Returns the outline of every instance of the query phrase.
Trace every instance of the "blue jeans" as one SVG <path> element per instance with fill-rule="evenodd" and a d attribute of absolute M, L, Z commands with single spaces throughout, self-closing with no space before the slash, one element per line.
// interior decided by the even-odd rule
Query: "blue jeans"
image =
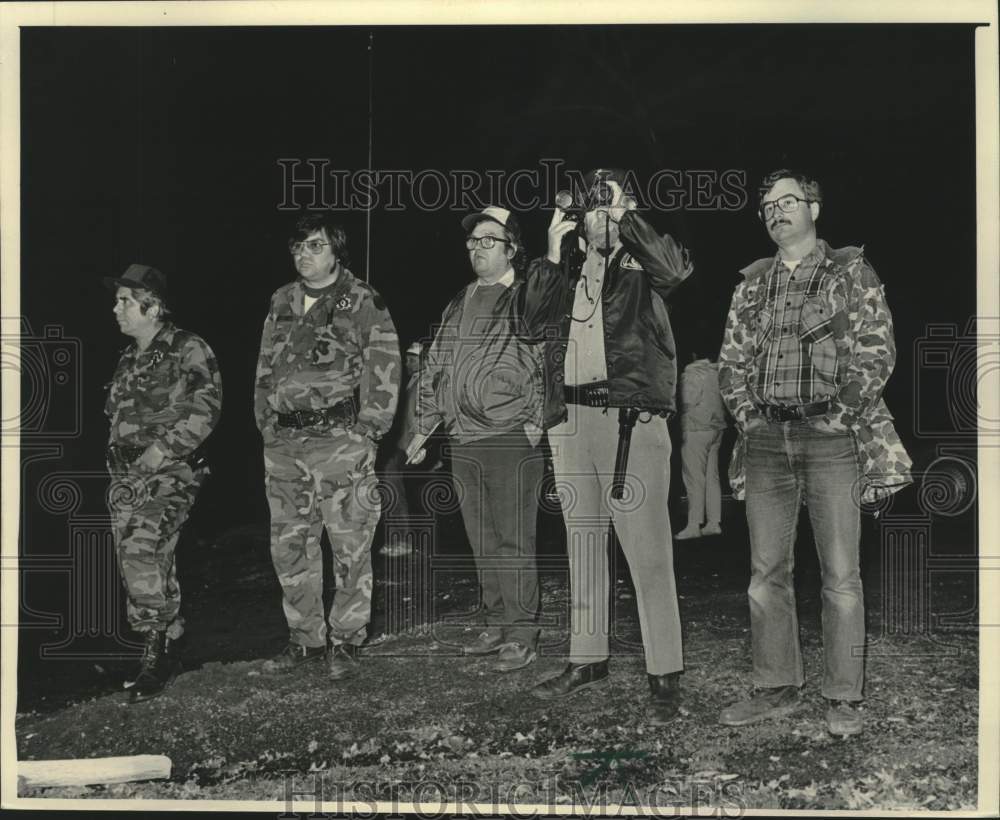
<path fill-rule="evenodd" d="M 821 693 L 824 697 L 841 700 L 861 700 L 863 685 L 865 632 L 863 594 L 859 565 L 860 511 L 854 497 L 860 472 L 852 436 L 817 431 L 806 422 L 769 423 L 750 432 L 747 441 L 746 466 L 746 502 L 751 544 L 752 574 L 748 592 L 751 618 L 754 685 L 759 687 L 802 686 L 803 676 L 793 578 L 794 548 L 800 504 L 805 500 L 819 557 L 822 579 L 822 626 L 825 666 Z"/>

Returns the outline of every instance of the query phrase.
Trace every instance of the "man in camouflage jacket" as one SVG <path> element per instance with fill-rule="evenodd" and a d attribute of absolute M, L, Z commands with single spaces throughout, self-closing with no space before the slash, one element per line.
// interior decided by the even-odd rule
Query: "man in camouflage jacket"
<path fill-rule="evenodd" d="M 726 725 L 742 726 L 797 710 L 803 677 L 792 571 L 796 524 L 801 503 L 807 505 L 822 571 L 823 633 L 825 665 L 821 694 L 830 702 L 825 719 L 832 734 L 849 735 L 863 730 L 858 708 L 863 688 L 864 607 L 859 565 L 860 501 L 892 492 L 908 483 L 910 462 L 892 426 L 892 419 L 881 397 L 895 360 L 892 320 L 879 279 L 859 248 L 833 249 L 817 237 L 815 224 L 821 205 L 820 185 L 806 176 L 783 169 L 766 176 L 760 188 L 760 216 L 780 252 L 747 267 L 733 297 L 719 360 L 721 393 L 741 429 L 732 472 L 736 493 L 745 493 L 751 542 L 752 574 L 749 590 L 752 632 L 755 696 L 724 709 L 719 719 Z"/>
<path fill-rule="evenodd" d="M 328 631 L 332 646 L 327 665 L 331 679 L 340 679 L 354 671 L 371 613 L 372 575 L 370 549 L 380 512 L 374 466 L 377 442 L 391 427 L 398 399 L 401 360 L 395 327 L 381 296 L 347 269 L 346 234 L 324 214 L 300 218 L 289 246 L 300 278 L 274 292 L 263 330 L 255 387 L 255 417 L 264 442 L 265 482 L 271 517 L 271 555 L 283 593 L 283 606 L 290 633 L 289 646 L 270 664 L 282 670 L 325 656 Z M 337 590 L 324 623 L 321 535 L 324 524 L 332 547 Z"/>
<path fill-rule="evenodd" d="M 135 340 L 122 354 L 111 381 L 105 409 L 110 422 L 108 465 L 113 477 L 109 498 L 117 560 L 128 596 L 127 613 L 131 628 L 145 634 L 146 645 L 139 673 L 130 690 L 133 703 L 157 696 L 175 676 L 179 666 L 171 645 L 184 631 L 174 553 L 181 530 L 208 471 L 198 451 L 220 417 L 222 397 L 219 369 L 212 351 L 202 339 L 171 324 L 166 303 L 166 279 L 158 269 L 133 263 L 120 278 L 105 278 L 105 285 L 116 290 L 114 313 L 122 332 Z"/>

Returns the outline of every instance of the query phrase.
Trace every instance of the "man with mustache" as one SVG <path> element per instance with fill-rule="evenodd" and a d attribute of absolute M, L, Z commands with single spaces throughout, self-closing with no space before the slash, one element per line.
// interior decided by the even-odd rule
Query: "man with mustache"
<path fill-rule="evenodd" d="M 418 433 L 428 434 L 441 422 L 451 439 L 451 463 L 465 528 L 476 561 L 486 628 L 463 652 L 475 656 L 499 653 L 493 670 L 506 673 L 526 667 L 535 660 L 538 635 L 537 619 L 539 598 L 535 551 L 538 493 L 545 463 L 538 449 L 542 420 L 542 365 L 539 351 L 513 334 L 514 305 L 525 282 L 517 269 L 524 254 L 517 218 L 506 208 L 491 206 L 463 218 L 461 225 L 467 234 L 465 243 L 475 280 L 461 289 L 446 308 L 420 375 L 416 427 Z M 407 450 L 416 463 L 424 458 L 419 436 L 415 436 Z"/>
<path fill-rule="evenodd" d="M 781 169 L 766 176 L 759 188 L 759 215 L 779 253 L 747 266 L 733 296 L 720 355 L 720 385 L 723 397 L 741 430 L 732 476 L 737 496 L 743 491 L 742 463 L 751 546 L 750 592 L 754 695 L 721 711 L 720 723 L 739 727 L 797 711 L 803 679 L 793 578 L 795 534 L 801 504 L 807 506 L 822 572 L 822 613 L 825 662 L 821 693 L 829 701 L 825 719 L 830 733 L 849 736 L 862 731 L 865 632 L 863 595 L 859 564 L 860 501 L 893 492 L 908 482 L 909 461 L 892 427 L 892 418 L 880 397 L 896 361 L 892 321 L 880 281 L 859 247 L 832 248 L 816 235 L 823 195 L 817 182 L 802 173 Z"/>
<path fill-rule="evenodd" d="M 269 668 L 286 671 L 326 656 L 328 677 L 337 681 L 355 673 L 371 612 L 372 576 L 370 549 L 379 515 L 374 467 L 377 440 L 390 429 L 396 407 L 401 375 L 401 359 L 395 327 L 381 295 L 349 272 L 345 230 L 326 213 L 302 216 L 287 244 L 299 278 L 275 291 L 263 329 L 255 386 L 255 417 L 264 442 L 265 482 L 271 517 L 271 555 L 283 594 L 283 607 L 290 633 L 287 648 L 269 663 Z M 321 535 L 325 525 L 332 549 L 336 589 L 328 616 L 324 621 Z M 327 657 L 327 638 L 333 647 Z"/>
<path fill-rule="evenodd" d="M 111 382 L 105 408 L 110 424 L 108 466 L 114 480 L 108 495 L 117 560 L 128 596 L 127 613 L 131 628 L 145 635 L 145 645 L 138 675 L 130 687 L 130 702 L 141 702 L 158 696 L 176 676 L 180 666 L 174 644 L 184 632 L 184 620 L 180 614 L 181 593 L 177 580 L 175 552 L 181 530 L 209 470 L 199 450 L 216 425 L 221 414 L 222 392 L 219 368 L 212 350 L 199 336 L 174 326 L 167 303 L 167 279 L 161 271 L 148 265 L 132 264 L 120 278 L 105 277 L 104 285 L 115 291 L 114 314 L 122 333 L 133 340 L 120 357 Z"/>
<path fill-rule="evenodd" d="M 669 235 L 660 236 L 638 213 L 623 186 L 628 178 L 621 170 L 599 169 L 586 174 L 568 213 L 557 206 L 548 230 L 548 253 L 531 265 L 523 304 L 524 334 L 546 345 L 546 422 L 566 528 L 571 590 L 571 632 L 569 661 L 562 672 L 538 684 L 531 692 L 540 699 L 562 698 L 608 681 L 610 580 L 608 546 L 608 519 L 613 521 L 634 582 L 651 697 L 650 719 L 655 725 L 671 721 L 679 711 L 679 676 L 683 667 L 680 622 L 673 566 L 671 530 L 667 508 L 671 446 L 666 420 L 675 412 L 676 350 L 666 305 L 670 292 L 694 270 L 686 250 Z M 624 495 L 619 501 L 611 493 L 622 411 L 640 410 L 632 435 Z"/>

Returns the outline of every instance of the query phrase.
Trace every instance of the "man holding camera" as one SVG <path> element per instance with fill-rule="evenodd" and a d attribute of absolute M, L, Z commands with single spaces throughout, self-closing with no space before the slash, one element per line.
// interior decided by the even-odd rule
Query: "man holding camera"
<path fill-rule="evenodd" d="M 745 468 L 745 493 L 751 544 L 752 573 L 749 590 L 755 694 L 721 711 L 720 723 L 738 727 L 797 711 L 803 679 L 793 578 L 795 534 L 801 504 L 807 505 L 821 567 L 824 671 L 821 693 L 830 702 L 825 716 L 830 733 L 850 736 L 863 730 L 862 716 L 857 707 L 863 696 L 865 633 L 863 595 L 859 564 L 860 502 L 895 491 L 909 481 L 908 461 L 881 396 L 895 361 L 892 321 L 881 283 L 859 247 L 833 248 L 817 237 L 816 224 L 823 198 L 817 181 L 784 168 L 765 177 L 759 189 L 759 215 L 779 252 L 745 267 L 732 300 L 720 356 L 720 386 L 724 399 L 742 431 L 733 464 Z M 737 468 L 732 475 L 737 495 L 742 491 L 743 479 Z"/>
<path fill-rule="evenodd" d="M 608 518 L 613 521 L 634 581 L 652 703 L 651 721 L 664 724 L 678 713 L 680 672 L 683 668 L 680 623 L 674 576 L 670 525 L 666 504 L 671 446 L 666 420 L 675 412 L 676 352 L 665 299 L 693 270 L 688 254 L 670 235 L 660 236 L 634 209 L 635 204 L 622 188 L 626 176 L 620 171 L 599 169 L 586 175 L 576 197 L 561 195 L 548 229 L 548 254 L 531 265 L 522 308 L 525 334 L 537 342 L 546 341 L 546 421 L 566 527 L 571 577 L 571 641 L 569 662 L 561 673 L 539 684 L 531 691 L 542 700 L 562 697 L 607 681 L 609 648 L 609 589 Z"/>
<path fill-rule="evenodd" d="M 537 619 L 539 597 L 535 552 L 538 493 L 545 463 L 538 449 L 542 420 L 542 360 L 538 348 L 519 339 L 513 332 L 514 306 L 525 281 L 514 269 L 524 254 L 520 230 L 515 216 L 507 209 L 491 206 L 462 219 L 470 265 L 476 278 L 453 298 L 445 310 L 419 381 L 416 430 L 427 435 L 441 422 L 452 441 L 450 450 L 453 475 L 460 496 L 463 521 L 476 562 L 486 628 L 463 652 L 475 656 L 499 653 L 493 670 L 508 673 L 525 667 L 535 660 L 538 634 Z M 423 458 L 418 435 L 408 449 L 414 462 Z"/>
<path fill-rule="evenodd" d="M 299 278 L 274 292 L 263 330 L 255 387 L 255 417 L 264 442 L 265 480 L 271 519 L 271 555 L 281 587 L 290 640 L 284 651 L 269 662 L 272 669 L 289 670 L 326 656 L 328 632 L 333 647 L 327 659 L 328 676 L 336 681 L 355 672 L 371 611 L 372 577 L 370 549 L 379 514 L 374 466 L 377 440 L 391 427 L 398 397 L 401 363 L 396 330 L 381 296 L 347 269 L 346 233 L 327 213 L 302 216 L 288 244 Z M 325 524 L 331 545 L 337 587 L 326 625 L 324 618 L 321 534 Z"/>
<path fill-rule="evenodd" d="M 128 597 L 127 614 L 131 628 L 145 635 L 145 645 L 138 675 L 130 687 L 132 703 L 157 697 L 175 677 L 180 667 L 173 644 L 184 632 L 174 555 L 181 530 L 209 470 L 199 450 L 219 420 L 222 401 L 221 379 L 214 353 L 201 338 L 172 324 L 167 303 L 167 279 L 157 268 L 133 263 L 120 278 L 105 277 L 104 285 L 115 291 L 114 313 L 121 332 L 134 340 L 122 353 L 109 386 L 105 410 L 110 422 L 108 466 L 114 480 L 109 495 L 116 555 Z"/>

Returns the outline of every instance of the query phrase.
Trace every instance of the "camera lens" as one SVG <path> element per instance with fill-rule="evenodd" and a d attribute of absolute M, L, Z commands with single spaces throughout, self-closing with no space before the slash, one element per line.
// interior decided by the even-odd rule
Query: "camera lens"
<path fill-rule="evenodd" d="M 592 197 L 594 207 L 606 207 L 612 204 L 614 196 L 613 189 L 607 183 L 601 182 L 594 186 Z"/>

